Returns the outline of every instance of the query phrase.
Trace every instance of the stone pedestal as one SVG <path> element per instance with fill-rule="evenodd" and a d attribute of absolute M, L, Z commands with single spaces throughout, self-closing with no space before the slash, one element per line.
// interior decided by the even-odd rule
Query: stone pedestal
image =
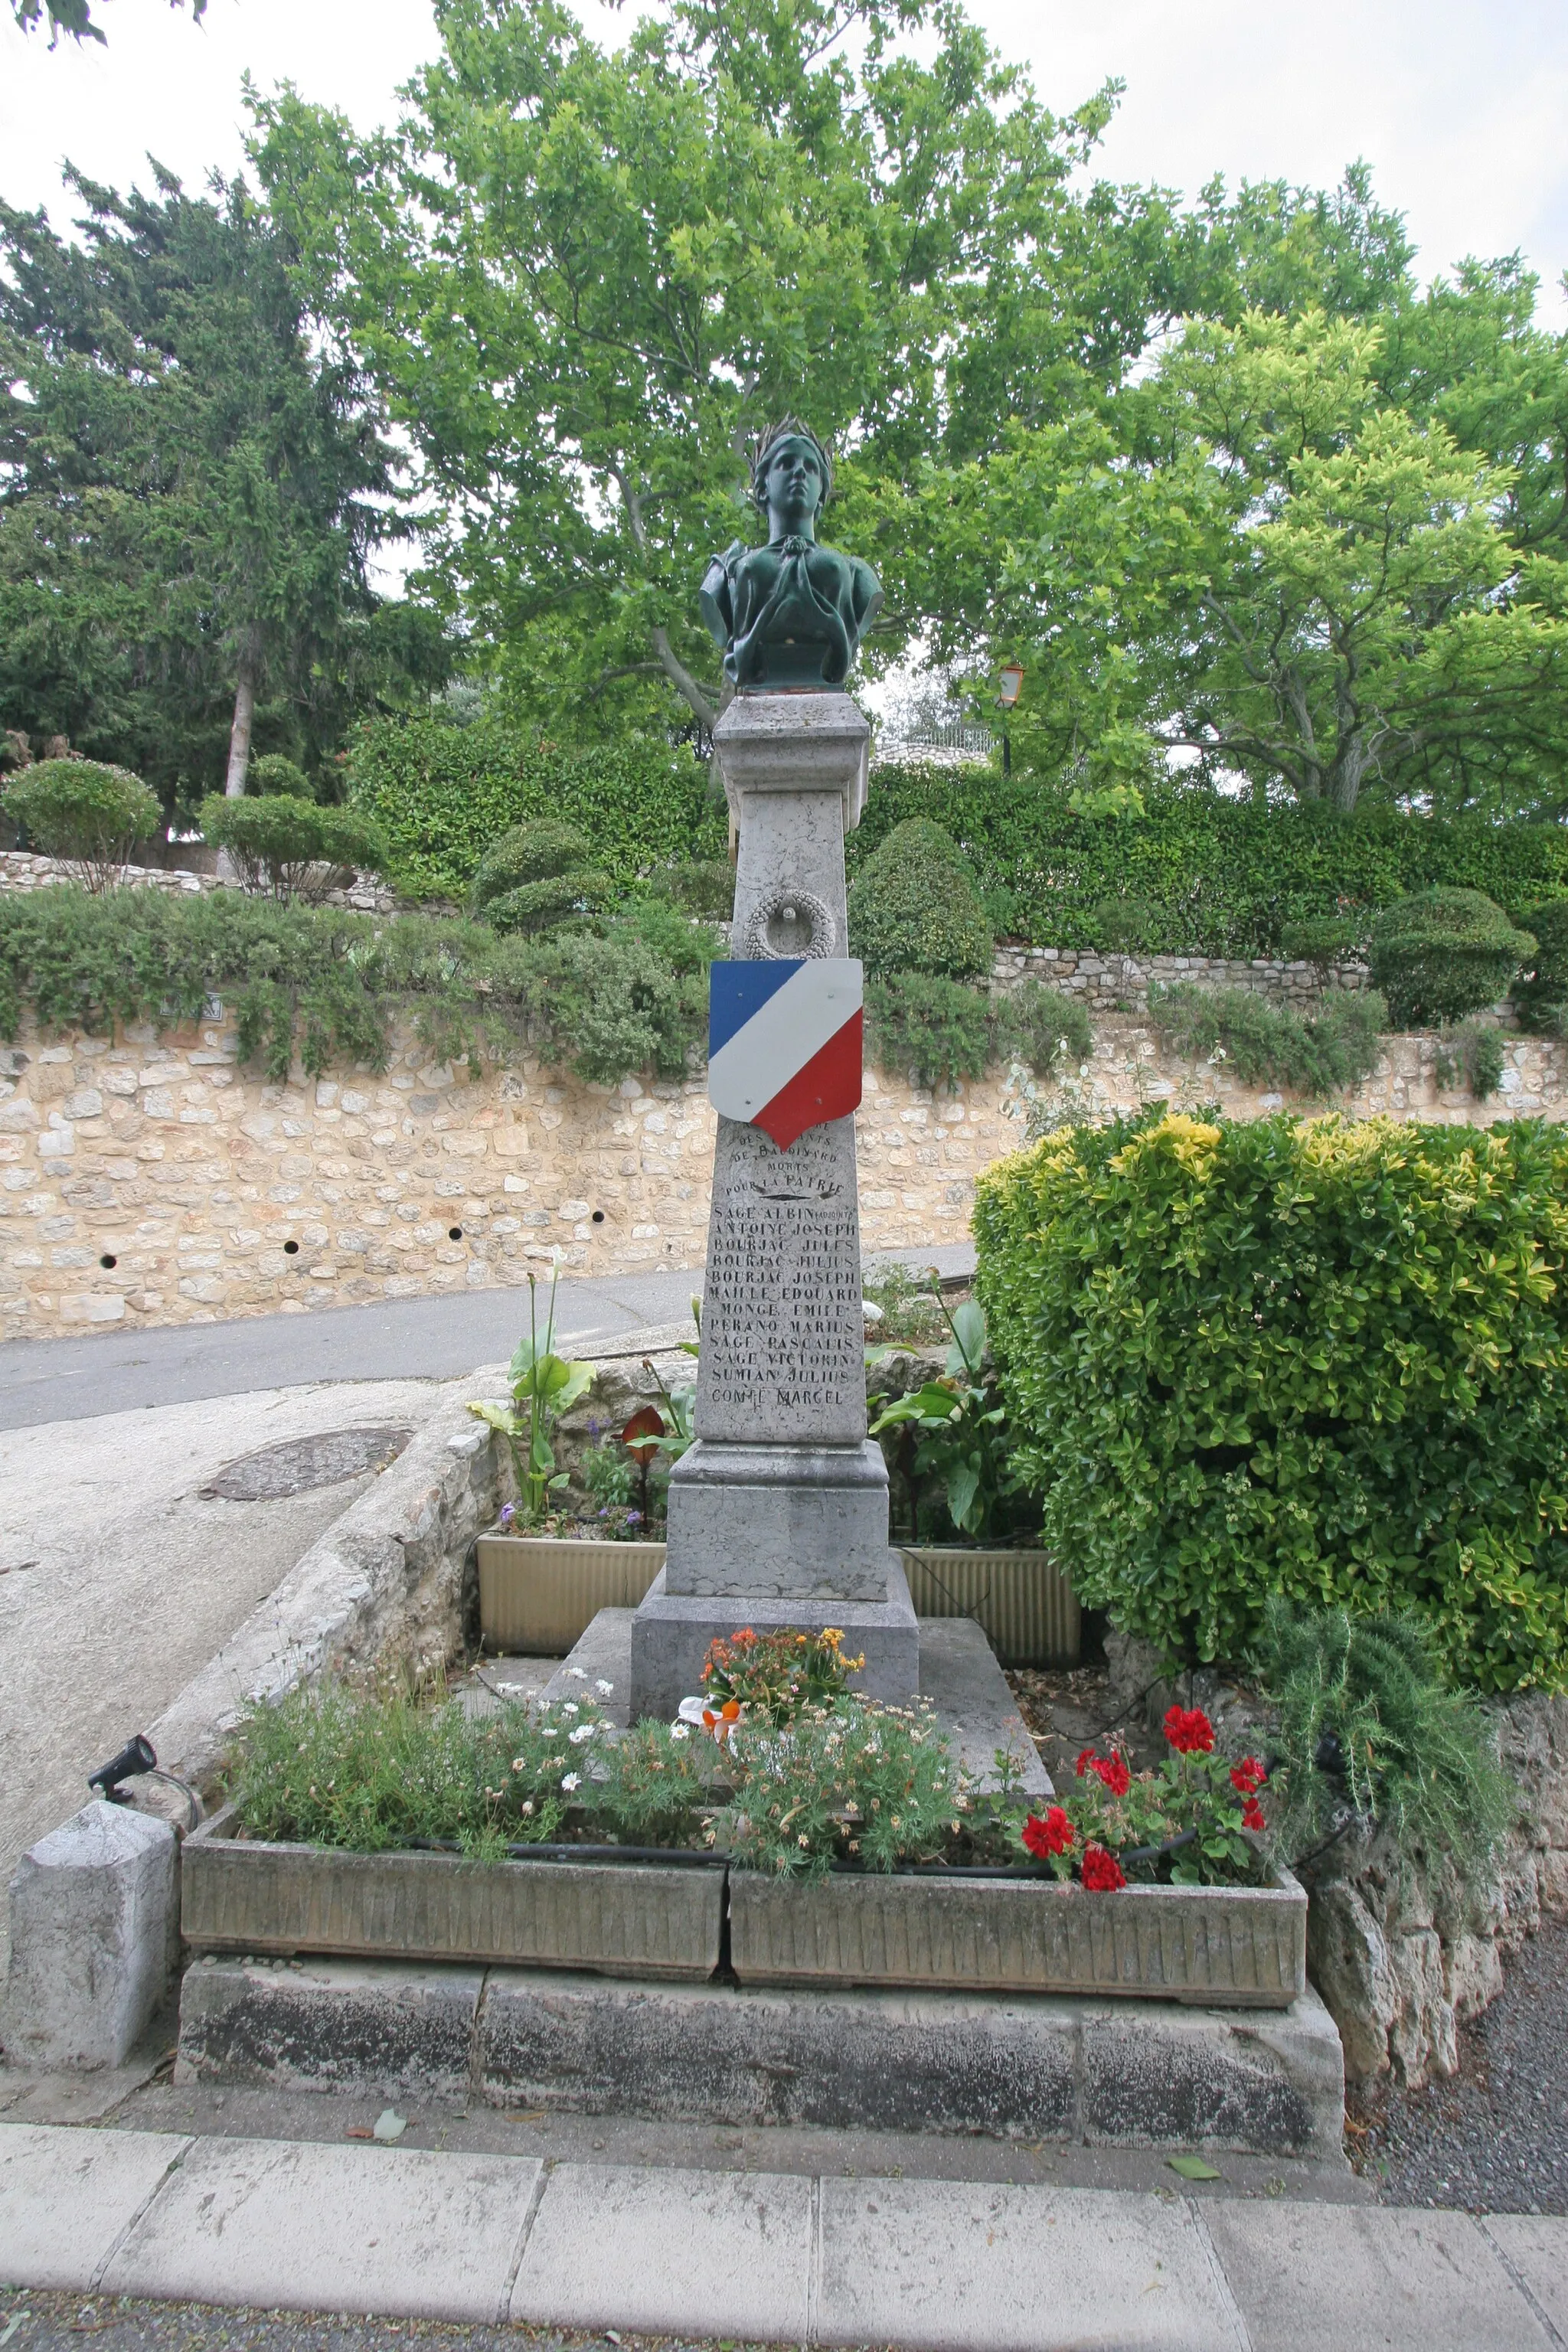
<path fill-rule="evenodd" d="M 4 2044 L 12 2060 L 33 2068 L 110 2068 L 123 2063 L 168 1982 L 178 1948 L 177 1840 L 168 1822 L 96 1800 L 24 1854 L 10 1885 L 11 1953 L 3 2018 Z"/>
<path fill-rule="evenodd" d="M 879 1449 L 867 1435 L 855 1126 L 850 1117 L 811 1129 L 784 1152 L 759 1128 L 719 1118 L 693 1445 L 670 1479 L 667 1565 L 633 1623 L 632 1715 L 667 1714 L 693 1689 L 709 1643 L 745 1626 L 841 1627 L 850 1653 L 866 1654 L 858 1685 L 878 1697 L 908 1703 L 919 1685 L 919 1633 L 901 1566 L 889 1546 L 888 1478 Z M 847 695 L 803 691 L 740 695 L 721 718 L 714 740 L 740 842 L 731 951 L 733 957 L 847 955 L 844 838 L 865 803 L 869 728 Z"/>

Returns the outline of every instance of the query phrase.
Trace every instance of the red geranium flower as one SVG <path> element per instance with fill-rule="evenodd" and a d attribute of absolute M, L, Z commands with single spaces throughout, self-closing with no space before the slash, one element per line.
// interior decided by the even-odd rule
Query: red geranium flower
<path fill-rule="evenodd" d="M 1091 1745 L 1085 1748 L 1078 1756 L 1075 1765 L 1076 1775 L 1081 1778 L 1096 1763 L 1096 1752 Z"/>
<path fill-rule="evenodd" d="M 1260 1832 L 1266 1829 L 1265 1816 L 1256 1796 L 1249 1796 L 1243 1809 L 1242 1818 L 1244 1826 L 1252 1831 Z"/>
<path fill-rule="evenodd" d="M 1060 1806 L 1052 1805 L 1043 1820 L 1031 1815 L 1025 1823 L 1021 1837 L 1026 1849 L 1041 1860 L 1067 1852 L 1075 1843 L 1075 1832 L 1067 1814 Z"/>
<path fill-rule="evenodd" d="M 1092 1891 L 1116 1891 L 1126 1886 L 1125 1877 L 1117 1861 L 1104 1847 L 1090 1843 L 1085 1848 L 1081 1866 L 1081 1881 L 1086 1889 Z"/>
<path fill-rule="evenodd" d="M 1163 1718 L 1164 1735 L 1169 1744 L 1181 1754 L 1213 1752 L 1215 1738 L 1213 1725 L 1202 1709 L 1184 1710 L 1173 1705 Z"/>
<path fill-rule="evenodd" d="M 1098 1768 L 1098 1775 L 1110 1793 L 1116 1798 L 1124 1797 L 1130 1790 L 1131 1775 L 1125 1759 L 1118 1753 L 1102 1760 Z"/>
<path fill-rule="evenodd" d="M 1229 1776 L 1233 1787 L 1243 1796 L 1251 1796 L 1268 1781 L 1268 1774 L 1260 1760 L 1253 1757 L 1246 1757 L 1232 1768 Z"/>

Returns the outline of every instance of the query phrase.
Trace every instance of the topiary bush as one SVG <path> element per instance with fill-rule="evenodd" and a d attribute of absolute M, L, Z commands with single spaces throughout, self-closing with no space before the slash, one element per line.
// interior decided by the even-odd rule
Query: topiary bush
<path fill-rule="evenodd" d="M 895 829 L 849 887 L 847 907 L 850 952 L 863 960 L 868 974 L 886 979 L 902 973 L 965 982 L 989 973 L 994 942 L 969 867 L 956 844 L 940 826 L 916 819 Z"/>
<path fill-rule="evenodd" d="M 355 870 L 380 871 L 386 862 L 386 846 L 376 826 L 359 811 L 319 804 L 281 792 L 255 797 L 208 796 L 201 804 L 199 819 L 205 839 L 228 853 L 247 892 L 285 903 L 297 899 L 315 905 Z"/>
<path fill-rule="evenodd" d="M 1521 913 L 1521 928 L 1533 935 L 1537 942 L 1527 978 L 1514 988 L 1513 996 L 1521 1024 L 1527 1031 L 1561 1037 L 1568 1034 L 1568 898 L 1567 895 L 1527 905 Z"/>
<path fill-rule="evenodd" d="M 527 935 L 543 931 L 582 914 L 600 910 L 616 897 L 616 885 L 606 874 L 593 867 L 588 842 L 575 827 L 546 819 L 508 829 L 490 847 L 480 861 L 470 891 L 470 906 L 499 931 Z"/>
<path fill-rule="evenodd" d="M 317 795 L 305 772 L 284 754 L 268 753 L 254 757 L 248 763 L 246 780 L 247 796 L 286 795 L 307 802 L 315 801 Z"/>
<path fill-rule="evenodd" d="M 879 1070 L 911 1074 L 920 1086 L 933 1087 L 984 1075 L 992 1059 L 989 1001 L 983 992 L 956 981 L 919 971 L 901 971 L 884 978 L 868 977 L 865 992 L 868 1060 Z"/>
<path fill-rule="evenodd" d="M 1376 991 L 1327 990 L 1317 1011 L 1303 1016 L 1254 991 L 1181 982 L 1149 989 L 1149 1016 L 1164 1046 L 1185 1058 L 1213 1062 L 1223 1059 L 1245 1084 L 1287 1087 L 1319 1096 L 1347 1089 L 1363 1080 L 1377 1064 L 1388 1011 Z"/>
<path fill-rule="evenodd" d="M 1506 994 L 1516 972 L 1533 954 L 1536 942 L 1531 934 L 1514 929 L 1500 907 L 1478 890 L 1436 888 L 1405 898 L 1378 915 L 1372 925 L 1370 956 L 1373 982 L 1384 994 L 1394 1024 L 1404 1027 L 1457 1020 L 1494 1004 Z"/>
<path fill-rule="evenodd" d="M 668 863 L 656 868 L 647 876 L 646 887 L 649 895 L 679 908 L 689 915 L 727 922 L 732 918 L 736 870 L 726 857 Z"/>
<path fill-rule="evenodd" d="M 1269 1593 L 1364 1613 L 1415 1609 L 1454 1678 L 1487 1690 L 1568 1686 L 1568 1133 L 1533 1121 L 1476 1129 L 1272 1117 L 1248 1122 L 1152 1115 L 1059 1132 L 981 1178 L 975 1213 L 978 1285 L 1026 1480 L 1041 1500 L 1043 1541 L 1069 1565 L 1079 1599 L 1179 1660 L 1243 1660 L 1258 1638 Z"/>
<path fill-rule="evenodd" d="M 94 761 L 56 758 L 31 764 L 5 783 L 3 803 L 6 814 L 22 825 L 39 854 L 59 859 L 88 891 L 99 893 L 121 881 L 136 845 L 160 833 L 163 818 L 158 798 L 141 779 L 124 769 Z"/>

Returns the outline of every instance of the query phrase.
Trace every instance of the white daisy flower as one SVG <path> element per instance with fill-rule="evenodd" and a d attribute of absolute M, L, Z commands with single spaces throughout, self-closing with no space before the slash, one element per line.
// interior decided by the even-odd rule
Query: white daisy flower
<path fill-rule="evenodd" d="M 671 1735 L 672 1740 L 683 1741 L 689 1738 L 690 1735 L 690 1727 L 683 1723 L 671 1726 Z"/>
<path fill-rule="evenodd" d="M 581 1784 L 581 1775 L 574 1772 L 564 1775 L 561 1782 L 562 1789 L 568 1792 L 574 1791 Z"/>
<path fill-rule="evenodd" d="M 595 1689 L 603 1696 L 608 1696 L 612 1694 L 615 1685 L 610 1681 L 600 1679 L 595 1682 Z"/>
<path fill-rule="evenodd" d="M 595 1726 L 591 1723 L 579 1726 L 570 1732 L 568 1738 L 571 1744 L 579 1745 L 592 1738 L 595 1733 Z"/>

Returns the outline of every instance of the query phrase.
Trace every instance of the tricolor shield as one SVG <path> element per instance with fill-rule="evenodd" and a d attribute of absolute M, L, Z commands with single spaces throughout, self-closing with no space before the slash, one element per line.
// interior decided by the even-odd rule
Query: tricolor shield
<path fill-rule="evenodd" d="M 809 1129 L 852 1113 L 861 1101 L 863 1045 L 863 967 L 850 959 L 765 959 L 711 964 L 708 1092 L 715 1109 L 727 1118 L 761 1127 L 783 1150 Z"/>

